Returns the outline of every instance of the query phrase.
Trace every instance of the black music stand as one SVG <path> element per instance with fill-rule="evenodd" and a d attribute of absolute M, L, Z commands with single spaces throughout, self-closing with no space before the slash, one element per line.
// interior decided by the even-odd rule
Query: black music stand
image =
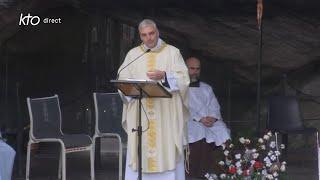
<path fill-rule="evenodd" d="M 141 100 L 143 97 L 148 98 L 171 98 L 172 94 L 165 89 L 162 85 L 155 81 L 140 80 L 134 79 L 129 79 L 125 80 L 111 80 L 110 82 L 115 84 L 116 87 L 126 96 L 127 96 L 138 99 L 139 105 L 139 109 L 138 128 L 136 129 L 132 129 L 132 131 L 137 131 L 138 133 L 138 180 L 142 180 L 142 136 L 141 115 Z"/>

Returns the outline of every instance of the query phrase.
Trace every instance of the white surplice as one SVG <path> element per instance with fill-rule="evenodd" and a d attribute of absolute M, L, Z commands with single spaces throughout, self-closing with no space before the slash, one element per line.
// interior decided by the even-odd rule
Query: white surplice
<path fill-rule="evenodd" d="M 200 87 L 189 87 L 189 106 L 190 116 L 188 124 L 188 142 L 193 143 L 202 139 L 205 138 L 207 143 L 211 143 L 214 142 L 218 146 L 222 145 L 226 140 L 230 139 L 230 131 L 225 124 L 222 119 L 220 111 L 220 106 L 214 93 L 211 87 L 207 84 L 203 82 L 200 82 Z M 201 122 L 199 122 L 201 118 L 206 116 L 210 116 L 219 119 L 213 125 L 212 127 L 208 127 L 204 126 Z"/>

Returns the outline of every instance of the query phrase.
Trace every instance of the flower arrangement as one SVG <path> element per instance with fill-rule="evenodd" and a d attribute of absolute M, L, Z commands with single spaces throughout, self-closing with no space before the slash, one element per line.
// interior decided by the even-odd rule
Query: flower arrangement
<path fill-rule="evenodd" d="M 278 145 L 277 140 L 277 134 L 274 134 L 270 131 L 264 134 L 262 138 L 260 138 L 254 143 L 249 139 L 243 137 L 239 138 L 239 143 L 236 145 L 232 144 L 231 141 L 227 142 L 223 145 L 224 160 L 220 161 L 219 163 L 222 172 L 219 174 L 206 174 L 205 177 L 209 180 L 224 179 L 229 180 L 233 179 L 238 180 L 253 180 L 272 179 L 277 180 L 281 179 L 287 175 L 285 174 L 286 168 L 286 162 L 279 159 L 281 152 L 285 147 L 284 144 Z"/>

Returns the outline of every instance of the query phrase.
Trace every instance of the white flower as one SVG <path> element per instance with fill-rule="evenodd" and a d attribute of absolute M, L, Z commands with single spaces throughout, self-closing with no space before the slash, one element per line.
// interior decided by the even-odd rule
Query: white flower
<path fill-rule="evenodd" d="M 238 169 L 237 172 L 238 175 L 240 175 L 244 172 L 240 169 Z"/>
<path fill-rule="evenodd" d="M 276 146 L 276 145 L 275 141 L 271 141 L 269 146 L 272 148 L 275 148 Z"/>
<path fill-rule="evenodd" d="M 242 144 L 246 143 L 245 142 L 245 138 L 241 137 L 240 139 L 239 137 L 239 142 Z"/>
<path fill-rule="evenodd" d="M 265 141 L 261 138 L 259 138 L 258 141 L 259 143 L 263 143 Z"/>
<path fill-rule="evenodd" d="M 266 177 L 268 179 L 273 179 L 273 176 L 271 174 L 267 174 Z"/>
<path fill-rule="evenodd" d="M 268 136 L 272 136 L 272 134 L 270 130 L 267 134 Z"/>
<path fill-rule="evenodd" d="M 286 171 L 286 167 L 283 163 L 280 168 L 281 173 L 282 172 L 285 172 Z"/>
<path fill-rule="evenodd" d="M 264 135 L 263 138 L 263 139 L 268 140 L 269 140 L 270 137 L 268 135 Z"/>
<path fill-rule="evenodd" d="M 269 167 L 273 166 L 272 165 L 272 163 L 270 162 L 266 162 L 266 166 Z"/>
<path fill-rule="evenodd" d="M 264 150 L 266 149 L 265 145 L 261 145 L 260 147 L 263 151 Z"/>
<path fill-rule="evenodd" d="M 251 160 L 250 162 L 251 166 L 255 165 L 253 164 L 257 162 L 255 160 Z"/>
<path fill-rule="evenodd" d="M 278 175 L 277 171 L 276 173 L 275 171 L 272 175 L 274 176 L 272 177 L 277 177 Z"/>
<path fill-rule="evenodd" d="M 281 154 L 281 152 L 279 151 L 275 151 L 276 156 L 280 156 Z"/>
<path fill-rule="evenodd" d="M 226 177 L 226 174 L 222 173 L 224 174 L 220 174 L 220 178 L 223 179 L 227 178 Z"/>
<path fill-rule="evenodd" d="M 217 175 L 215 174 L 211 174 L 207 173 L 204 175 L 207 179 L 208 180 L 213 180 L 217 179 Z"/>
<path fill-rule="evenodd" d="M 284 161 L 280 164 L 286 165 L 287 164 L 286 161 Z"/>
<path fill-rule="evenodd" d="M 218 179 L 218 177 L 215 173 L 214 175 L 214 178 L 217 179 Z"/>
<path fill-rule="evenodd" d="M 212 180 L 214 180 L 218 178 L 219 177 L 215 174 L 211 174 Z"/>
<path fill-rule="evenodd" d="M 206 173 L 204 176 L 208 179 L 210 177 L 209 173 Z"/>
<path fill-rule="evenodd" d="M 267 170 L 265 169 L 263 169 L 261 173 L 263 174 L 261 175 L 267 175 Z"/>
<path fill-rule="evenodd" d="M 275 161 L 276 160 L 276 156 L 274 155 L 273 155 L 269 158 L 273 161 Z"/>
<path fill-rule="evenodd" d="M 229 155 L 229 151 L 227 150 L 225 150 L 224 153 L 225 156 L 228 156 Z"/>
<path fill-rule="evenodd" d="M 271 156 L 274 152 L 270 150 L 268 153 L 268 156 Z"/>
<path fill-rule="evenodd" d="M 266 162 L 270 162 L 270 161 L 269 157 L 265 157 L 264 160 Z"/>
<path fill-rule="evenodd" d="M 238 160 L 235 164 L 237 168 L 241 167 L 241 162 L 239 161 Z"/>
<path fill-rule="evenodd" d="M 250 144 L 251 143 L 250 139 L 245 139 L 245 144 Z"/>
<path fill-rule="evenodd" d="M 257 151 L 254 147 L 251 151 L 254 153 Z"/>
<path fill-rule="evenodd" d="M 235 157 L 236 159 L 240 159 L 241 158 L 241 154 L 236 154 Z"/>
<path fill-rule="evenodd" d="M 229 148 L 233 148 L 234 146 L 235 145 L 231 144 L 230 143 Z"/>
<path fill-rule="evenodd" d="M 268 158 L 270 157 L 265 157 L 264 159 L 264 163 L 265 162 L 267 167 L 270 167 L 272 164 L 270 159 Z"/>
<path fill-rule="evenodd" d="M 280 147 L 281 149 L 285 149 L 285 145 L 283 144 L 281 144 Z"/>
<path fill-rule="evenodd" d="M 253 158 L 256 159 L 258 158 L 259 154 L 260 153 L 253 153 Z"/>
<path fill-rule="evenodd" d="M 224 142 L 221 146 L 222 146 L 222 150 L 225 150 L 226 146 Z"/>
<path fill-rule="evenodd" d="M 226 159 L 225 163 L 227 166 L 231 165 L 232 161 L 227 159 Z"/>
<path fill-rule="evenodd" d="M 219 163 L 218 164 L 222 166 L 225 165 L 224 161 L 219 161 Z"/>

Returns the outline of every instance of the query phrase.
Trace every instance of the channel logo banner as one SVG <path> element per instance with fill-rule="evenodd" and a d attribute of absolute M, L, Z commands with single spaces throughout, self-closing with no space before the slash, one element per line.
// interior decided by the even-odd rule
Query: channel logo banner
<path fill-rule="evenodd" d="M 38 16 L 34 15 L 32 15 L 29 13 L 26 14 L 20 13 L 19 26 L 29 26 L 27 25 L 35 26 L 41 23 L 41 22 L 45 24 L 61 24 L 62 22 L 61 18 L 49 18 L 47 17 L 42 19 Z"/>

